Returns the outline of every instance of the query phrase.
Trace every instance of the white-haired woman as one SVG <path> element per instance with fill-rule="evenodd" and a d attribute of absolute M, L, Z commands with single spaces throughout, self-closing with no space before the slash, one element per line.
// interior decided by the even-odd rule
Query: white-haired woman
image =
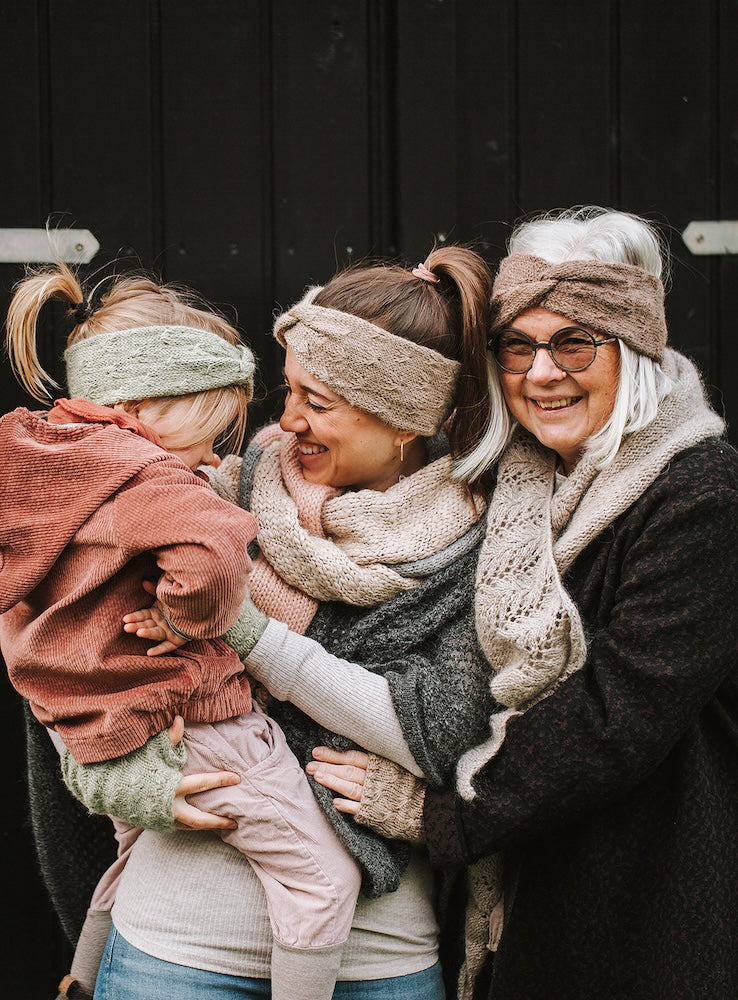
<path fill-rule="evenodd" d="M 660 239 L 645 219 L 591 207 L 526 222 L 513 235 L 493 288 L 492 385 L 506 408 L 494 406 L 486 438 L 460 468 L 468 476 L 497 461 L 498 474 L 477 574 L 476 622 L 479 639 L 494 670 L 490 688 L 497 704 L 486 741 L 460 758 L 455 789 L 427 789 L 423 808 L 405 809 L 400 786 L 423 798 L 417 779 L 375 781 L 376 758 L 338 756 L 321 749 L 311 771 L 340 797 L 338 807 L 381 829 L 376 813 L 405 811 L 415 837 L 421 828 L 435 865 L 470 863 L 472 894 L 467 921 L 467 976 L 461 992 L 503 1000 L 730 997 L 738 991 L 738 794 L 734 772 L 738 742 L 738 455 L 723 439 L 724 423 L 707 404 L 697 371 L 687 358 L 666 346 Z"/>

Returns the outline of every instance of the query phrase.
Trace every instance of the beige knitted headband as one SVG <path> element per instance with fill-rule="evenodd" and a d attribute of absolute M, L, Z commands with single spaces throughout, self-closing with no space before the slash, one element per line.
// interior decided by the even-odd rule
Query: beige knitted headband
<path fill-rule="evenodd" d="M 302 300 L 276 319 L 273 336 L 285 347 L 289 347 L 300 365 L 310 374 L 357 408 L 378 416 L 391 426 L 426 436 L 434 434 L 450 414 L 460 366 L 459 362 L 447 358 L 435 351 L 407 340 L 369 322 L 346 312 L 315 305 L 311 301 L 321 288 L 311 288 Z"/>
<path fill-rule="evenodd" d="M 603 335 L 617 337 L 637 352 L 661 362 L 667 339 L 663 284 L 657 277 L 637 266 L 626 264 L 608 264 L 593 260 L 573 260 L 553 265 L 535 256 L 512 254 L 503 260 L 493 287 L 493 308 L 495 312 L 495 329 L 510 325 L 521 312 L 534 307 L 543 307 Z"/>

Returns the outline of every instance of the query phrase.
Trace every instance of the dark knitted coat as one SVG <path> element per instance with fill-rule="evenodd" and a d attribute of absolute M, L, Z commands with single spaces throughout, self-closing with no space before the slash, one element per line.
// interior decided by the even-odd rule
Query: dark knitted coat
<path fill-rule="evenodd" d="M 439 866 L 503 850 L 506 862 L 506 921 L 490 982 L 479 994 L 498 1000 L 725 1000 L 738 996 L 738 454 L 723 442 L 712 439 L 675 458 L 635 505 L 580 555 L 564 581 L 584 620 L 592 650 L 585 666 L 554 693 L 511 724 L 501 752 L 477 775 L 475 801 L 462 804 L 452 793 L 428 791 L 425 813 L 430 855 Z"/>
<path fill-rule="evenodd" d="M 111 823 L 107 816 L 90 815 L 82 804 L 72 797 L 62 780 L 58 754 L 51 741 L 45 728 L 33 715 L 27 702 L 23 702 L 24 712 L 29 809 L 40 873 L 65 934 L 72 944 L 76 943 L 94 890 L 99 879 L 116 857 L 117 851 Z"/>

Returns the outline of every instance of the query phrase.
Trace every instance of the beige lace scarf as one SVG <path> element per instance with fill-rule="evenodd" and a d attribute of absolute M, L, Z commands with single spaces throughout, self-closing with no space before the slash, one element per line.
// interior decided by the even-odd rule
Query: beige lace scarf
<path fill-rule="evenodd" d="M 487 533 L 478 564 L 476 614 L 479 640 L 495 672 L 489 685 L 494 697 L 505 708 L 491 717 L 489 740 L 465 754 L 457 766 L 457 789 L 467 801 L 474 797 L 472 778 L 503 744 L 507 722 L 553 692 L 564 680 L 585 665 L 587 646 L 581 619 L 561 580 L 576 558 L 601 532 L 639 498 L 673 456 L 709 437 L 723 434 L 725 424 L 708 406 L 698 374 L 690 360 L 667 348 L 662 366 L 675 384 L 675 390 L 662 402 L 657 418 L 646 428 L 625 440 L 614 462 L 599 473 L 585 457 L 554 493 L 556 458 L 520 428 L 500 463 L 497 485 L 490 503 Z M 502 857 L 496 854 L 478 861 L 469 868 L 469 896 L 465 925 L 465 958 L 458 984 L 458 1000 L 470 1000 L 486 949 L 496 950 L 503 926 Z"/>
<path fill-rule="evenodd" d="M 625 439 L 613 463 L 599 473 L 585 456 L 554 493 L 555 456 L 520 428 L 500 462 L 498 480 L 490 506 L 487 534 L 482 548 L 477 577 L 476 621 L 480 642 L 495 672 L 490 684 L 492 695 L 505 708 L 490 718 L 490 739 L 462 757 L 458 767 L 458 788 L 463 797 L 473 799 L 472 776 L 497 752 L 504 739 L 506 723 L 549 694 L 585 662 L 587 647 L 581 620 L 561 580 L 581 552 L 640 497 L 673 456 L 707 438 L 724 433 L 724 423 L 706 401 L 697 370 L 685 356 L 667 348 L 663 366 L 676 388 L 661 404 L 656 418 L 649 426 Z"/>

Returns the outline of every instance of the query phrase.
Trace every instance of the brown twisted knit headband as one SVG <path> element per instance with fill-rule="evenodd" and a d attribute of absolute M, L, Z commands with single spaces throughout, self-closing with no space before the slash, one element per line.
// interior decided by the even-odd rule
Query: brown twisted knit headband
<path fill-rule="evenodd" d="M 451 412 L 460 369 L 460 363 L 422 345 L 409 341 L 352 314 L 316 305 L 311 301 L 321 288 L 315 287 L 275 321 L 274 336 L 285 347 L 290 347 L 300 365 L 355 407 L 378 416 L 393 427 L 426 436 L 435 434 Z"/>
<path fill-rule="evenodd" d="M 513 254 L 503 260 L 494 283 L 492 299 L 496 329 L 510 325 L 519 314 L 530 308 L 543 307 L 603 335 L 617 337 L 637 352 L 661 362 L 667 339 L 663 284 L 657 277 L 637 266 L 626 264 L 609 264 L 594 260 L 573 260 L 553 265 L 536 256 Z"/>

